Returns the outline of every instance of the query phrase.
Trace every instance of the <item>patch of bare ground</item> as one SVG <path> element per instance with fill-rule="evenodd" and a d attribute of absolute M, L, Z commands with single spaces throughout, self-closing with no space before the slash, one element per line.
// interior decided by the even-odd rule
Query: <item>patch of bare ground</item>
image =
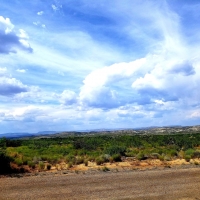
<path fill-rule="evenodd" d="M 15 177 L 13 178 L 9 177 L 0 179 L 0 200 L 9 199 L 60 199 L 69 199 L 75 200 L 82 199 L 101 200 L 99 199 L 110 200 L 129 200 L 133 199 L 138 200 L 196 200 L 200 199 L 200 169 L 198 168 L 181 169 L 177 170 L 176 168 L 170 168 L 163 170 L 156 169 L 152 170 L 134 170 L 116 172 L 114 171 L 104 172 L 100 171 L 95 173 L 85 173 L 81 172 L 77 174 L 75 173 L 61 174 L 56 176 L 53 172 L 48 175 L 40 173 L 36 176 L 27 176 L 20 178 Z"/>

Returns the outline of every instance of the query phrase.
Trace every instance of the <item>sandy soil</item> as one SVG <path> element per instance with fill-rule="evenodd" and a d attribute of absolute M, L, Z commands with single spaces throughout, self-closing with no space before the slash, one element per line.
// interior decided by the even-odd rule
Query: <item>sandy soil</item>
<path fill-rule="evenodd" d="M 200 199 L 200 168 L 189 168 L 185 169 L 169 168 L 165 168 L 163 169 L 118 171 L 114 170 L 106 172 L 100 170 L 75 173 L 40 173 L 36 176 L 29 175 L 20 178 L 14 177 L 15 178 L 8 177 L 4 178 L 0 178 L 0 200 L 7 199 L 52 199 L 68 199 L 72 200 L 79 199 L 87 199 L 95 200 L 99 199 L 118 200 L 116 199 L 129 200 L 133 199 L 140 200 L 196 200 Z"/>

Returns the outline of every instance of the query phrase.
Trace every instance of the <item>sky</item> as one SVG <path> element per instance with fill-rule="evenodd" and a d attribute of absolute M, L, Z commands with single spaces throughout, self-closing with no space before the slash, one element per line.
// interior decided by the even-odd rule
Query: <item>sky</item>
<path fill-rule="evenodd" d="M 30 1 L 14 0 L 10 1 L 0 0 L 0 133 L 15 132 L 63 131 L 101 129 L 136 128 L 140 127 L 180 125 L 185 126 L 200 124 L 200 20 L 200 0 L 189 1 L 185 0 L 118 0 L 113 1 L 103 0 L 38 0 Z"/>

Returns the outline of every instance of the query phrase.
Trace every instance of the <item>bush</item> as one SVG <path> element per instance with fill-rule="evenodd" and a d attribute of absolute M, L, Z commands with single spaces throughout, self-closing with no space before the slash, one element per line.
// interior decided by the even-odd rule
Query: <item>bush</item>
<path fill-rule="evenodd" d="M 0 151 L 0 174 L 10 173 L 12 170 L 10 166 L 10 162 L 14 161 L 13 160 L 11 157 L 7 156 L 5 152 L 1 150 Z"/>
<path fill-rule="evenodd" d="M 42 170 L 45 168 L 45 164 L 41 161 L 39 163 L 39 169 Z"/>
<path fill-rule="evenodd" d="M 22 166 L 23 164 L 23 162 L 21 158 L 16 158 L 14 161 L 14 163 L 18 165 L 18 166 Z"/>
<path fill-rule="evenodd" d="M 169 155 L 173 157 L 176 156 L 178 156 L 178 154 L 176 150 L 175 149 L 171 149 L 173 150 L 170 150 Z"/>
<path fill-rule="evenodd" d="M 103 158 L 101 157 L 97 157 L 95 160 L 96 164 L 99 165 L 103 164 L 105 162 Z"/>
<path fill-rule="evenodd" d="M 164 160 L 166 161 L 170 161 L 171 160 L 170 156 L 166 155 L 165 157 L 164 155 Z"/>
<path fill-rule="evenodd" d="M 199 162 L 195 161 L 194 163 L 195 165 L 199 165 Z"/>
<path fill-rule="evenodd" d="M 84 162 L 85 166 L 88 166 L 88 159 L 85 159 Z"/>
<path fill-rule="evenodd" d="M 41 158 L 39 157 L 34 156 L 33 158 L 33 162 L 36 164 L 38 164 L 41 160 Z"/>
<path fill-rule="evenodd" d="M 200 158 L 200 151 L 198 150 L 197 150 L 194 152 L 193 153 L 192 157 L 195 158 Z"/>
<path fill-rule="evenodd" d="M 69 165 L 67 167 L 68 169 L 72 167 L 73 167 L 73 163 L 71 162 L 70 162 L 66 165 Z"/>
<path fill-rule="evenodd" d="M 65 157 L 66 162 L 71 162 L 75 164 L 76 160 L 74 155 L 69 155 Z"/>
<path fill-rule="evenodd" d="M 29 167 L 34 169 L 35 167 L 35 163 L 32 161 L 28 161 L 28 163 L 27 163 Z"/>
<path fill-rule="evenodd" d="M 145 160 L 149 157 L 147 156 L 142 153 L 138 153 L 136 157 L 137 157 L 138 160 Z"/>
<path fill-rule="evenodd" d="M 163 155 L 159 155 L 159 159 L 160 161 L 164 161 L 164 156 Z"/>
<path fill-rule="evenodd" d="M 78 165 L 83 163 L 84 161 L 85 160 L 81 157 L 77 157 L 75 160 L 75 164 L 77 164 Z"/>
<path fill-rule="evenodd" d="M 160 157 L 159 153 L 153 153 L 152 152 L 151 157 L 155 159 L 159 159 L 159 155 Z"/>
<path fill-rule="evenodd" d="M 125 155 L 126 149 L 125 147 L 121 146 L 112 146 L 108 147 L 105 151 L 105 153 L 111 155 L 111 156 L 115 154 Z"/>
<path fill-rule="evenodd" d="M 188 163 L 190 161 L 191 157 L 190 155 L 185 155 L 185 159 Z"/>
<path fill-rule="evenodd" d="M 104 160 L 104 162 L 109 162 L 111 156 L 109 154 L 105 154 L 102 156 Z"/>
<path fill-rule="evenodd" d="M 195 151 L 192 149 L 188 149 L 185 151 L 185 155 L 193 156 L 191 155 L 193 155 Z"/>
<path fill-rule="evenodd" d="M 117 162 L 121 162 L 121 158 L 120 154 L 115 154 L 112 156 L 113 160 L 113 161 Z"/>

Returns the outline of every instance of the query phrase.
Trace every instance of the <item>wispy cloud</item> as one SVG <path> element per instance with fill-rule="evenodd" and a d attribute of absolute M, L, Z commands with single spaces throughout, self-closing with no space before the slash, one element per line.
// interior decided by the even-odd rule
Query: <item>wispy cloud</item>
<path fill-rule="evenodd" d="M 46 3 L 38 0 L 37 5 L 33 2 L 17 3 L 13 1 L 12 5 L 8 2 L 2 2 L 0 22 L 0 39 L 2 43 L 0 50 L 1 59 L 0 64 L 0 125 L 6 130 L 25 130 L 28 126 L 30 130 L 34 130 L 38 127 L 45 129 L 59 130 L 101 128 L 120 128 L 159 125 L 170 125 L 174 124 L 187 125 L 199 123 L 200 97 L 199 90 L 200 80 L 199 59 L 200 31 L 198 20 L 200 8 L 198 4 L 181 0 L 177 2 L 171 0 L 155 1 L 126 0 L 122 3 L 118 0 L 114 2 L 103 0 L 95 2 L 91 0 L 70 1 L 56 0 Z M 16 14 L 15 9 L 23 9 L 23 16 L 27 16 L 24 20 Z M 32 11 L 27 11 L 27 7 L 33 7 Z"/>

